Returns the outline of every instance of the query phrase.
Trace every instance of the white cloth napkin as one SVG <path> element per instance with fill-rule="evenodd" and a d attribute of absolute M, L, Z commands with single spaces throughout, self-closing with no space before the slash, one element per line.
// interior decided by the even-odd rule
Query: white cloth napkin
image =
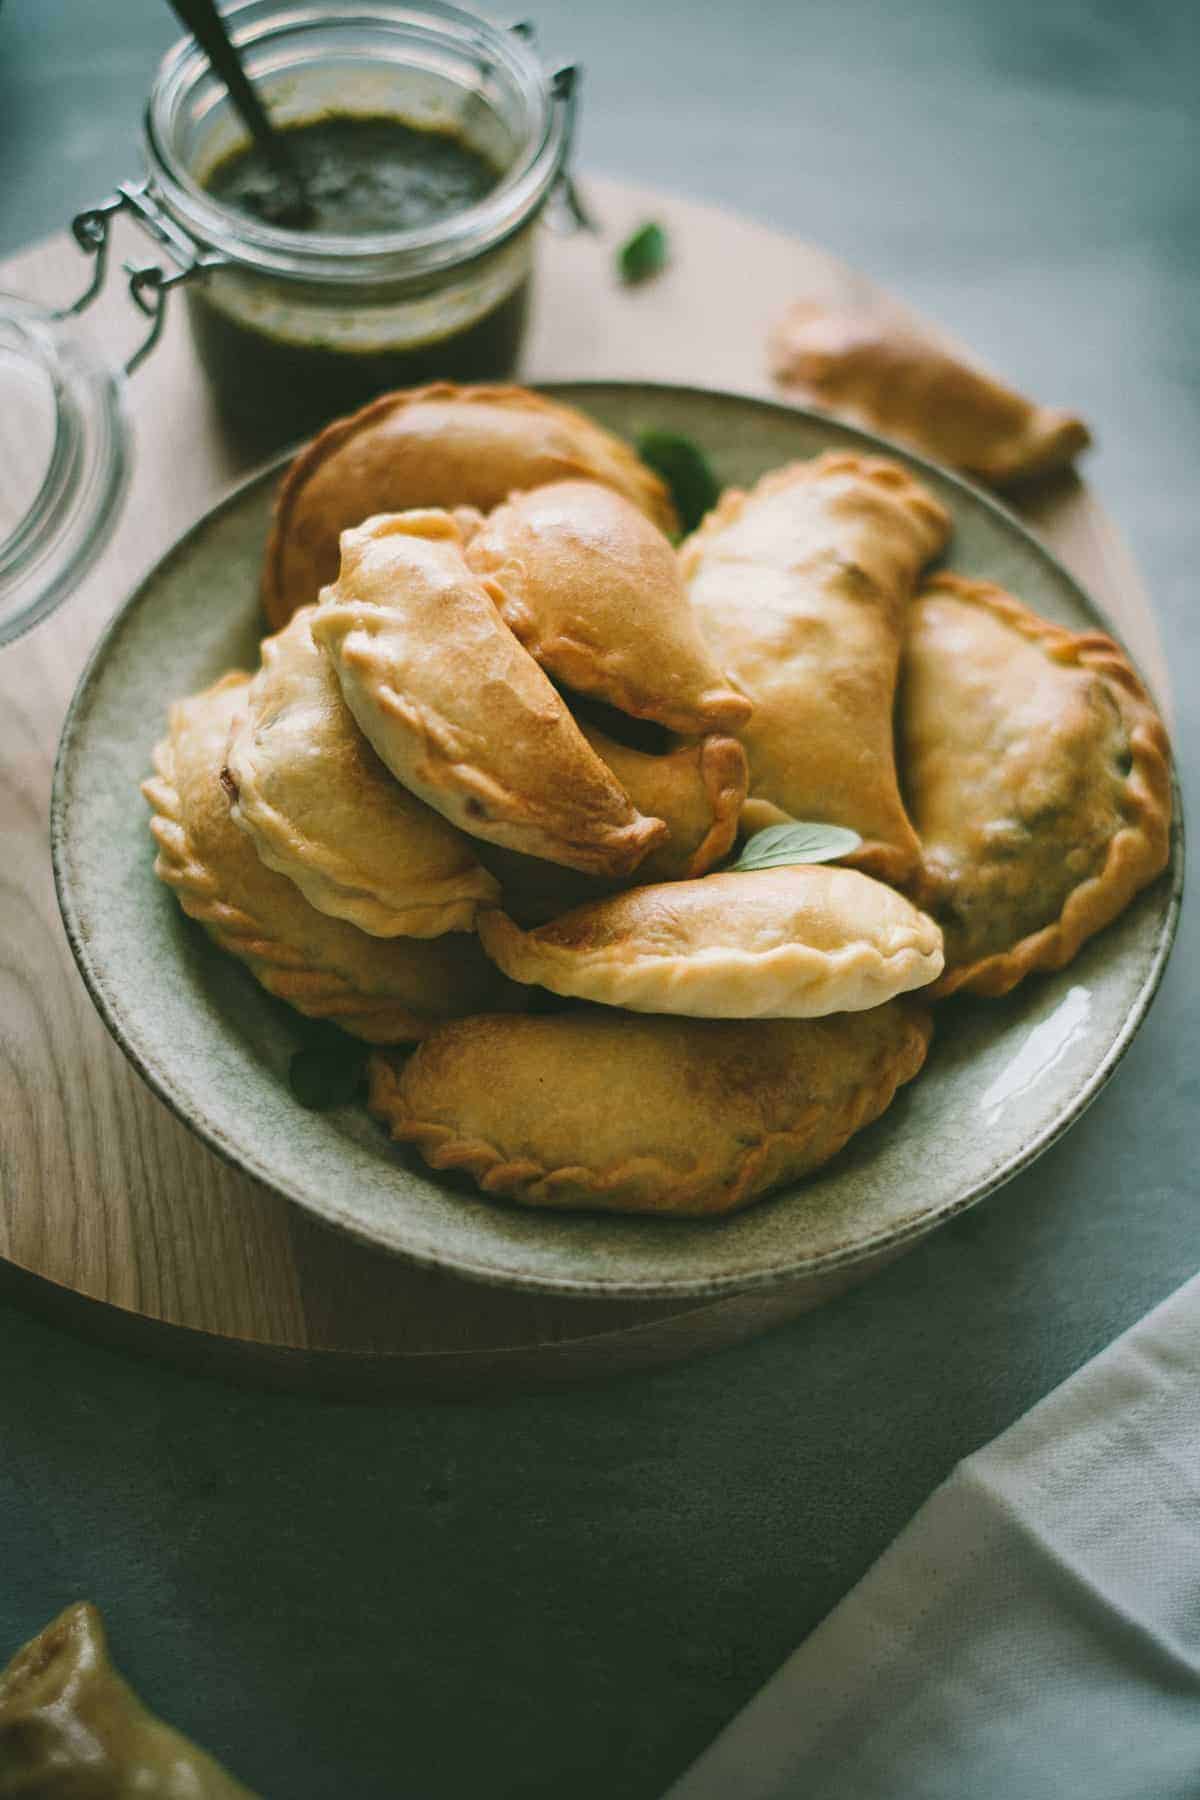
<path fill-rule="evenodd" d="M 1198 1275 L 986 1448 L 961 1463 L 870 1571 L 671 1790 L 668 1800 L 1083 1800 L 1197 1800 L 1200 1795 L 1200 1279 Z"/>

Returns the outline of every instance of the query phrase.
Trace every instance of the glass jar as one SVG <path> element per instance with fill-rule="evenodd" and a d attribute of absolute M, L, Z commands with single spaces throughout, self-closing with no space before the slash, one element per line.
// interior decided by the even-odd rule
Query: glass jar
<path fill-rule="evenodd" d="M 67 596 L 98 553 L 119 514 L 129 472 L 129 442 L 121 379 L 71 319 L 15 295 L 0 293 L 0 647 L 38 623 Z"/>
<path fill-rule="evenodd" d="M 515 365 L 526 323 L 537 220 L 557 183 L 565 183 L 575 104 L 575 69 L 549 75 L 533 47 L 531 27 L 503 28 L 449 5 L 342 5 L 325 0 L 246 0 L 226 10 L 226 23 L 274 123 L 286 128 L 333 113 L 394 117 L 422 129 L 451 130 L 502 172 L 485 198 L 427 226 L 368 235 L 319 235 L 265 222 L 214 199 L 204 182 L 247 137 L 225 89 L 194 40 L 180 42 L 160 65 L 146 109 L 147 182 L 128 185 L 84 218 L 104 222 L 115 207 L 127 206 L 166 252 L 171 267 L 135 270 L 134 296 L 148 313 L 161 308 L 170 289 L 184 283 L 198 350 L 226 419 L 262 448 L 287 442 L 389 388 L 440 378 L 470 380 L 507 375 Z"/>
<path fill-rule="evenodd" d="M 422 229 L 343 237 L 280 229 L 218 202 L 203 185 L 217 164 L 246 140 L 228 97 L 194 40 L 183 40 L 162 61 L 149 98 L 145 127 L 146 172 L 73 220 L 74 239 L 94 259 L 88 289 L 72 304 L 54 311 L 19 296 L 0 294 L 0 646 L 43 618 L 70 592 L 112 528 L 123 496 L 131 454 L 122 380 L 79 319 L 104 285 L 113 217 L 126 213 L 153 242 L 151 259 L 124 264 L 131 296 L 150 323 L 146 338 L 124 368 L 128 374 L 154 349 L 172 290 L 184 286 L 195 336 L 222 412 L 251 452 L 279 448 L 386 389 L 441 378 L 469 380 L 507 375 L 514 366 L 526 320 L 537 221 L 557 188 L 577 224 L 586 222 L 567 172 L 576 102 L 576 70 L 548 74 L 534 49 L 529 25 L 504 30 L 469 12 L 431 0 L 414 5 L 326 0 L 241 0 L 224 13 L 249 73 L 277 122 L 289 126 L 334 112 L 395 116 L 412 125 L 452 130 L 502 171 L 485 198 Z"/>

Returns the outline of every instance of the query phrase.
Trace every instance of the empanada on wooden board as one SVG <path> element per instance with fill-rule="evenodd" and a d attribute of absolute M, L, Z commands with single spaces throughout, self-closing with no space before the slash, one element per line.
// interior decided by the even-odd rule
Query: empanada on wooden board
<path fill-rule="evenodd" d="M 815 1020 L 724 1021 L 632 1016 L 611 1009 L 585 1008 L 549 1016 L 473 1018 L 439 1030 L 405 1063 L 380 1054 L 371 1058 L 370 1107 L 398 1141 L 414 1144 L 435 1170 L 467 1170 L 485 1193 L 538 1207 L 693 1215 L 733 1212 L 771 1189 L 815 1171 L 888 1107 L 897 1087 L 919 1073 L 931 1036 L 928 1010 L 910 1001 L 894 1001 L 866 1012 Z"/>
<path fill-rule="evenodd" d="M 663 822 L 643 817 L 580 732 L 563 699 L 503 622 L 489 587 L 466 566 L 459 531 L 447 513 L 430 511 L 382 516 L 343 534 L 340 575 L 312 616 L 312 635 L 331 658 L 347 705 L 382 761 L 406 787 L 470 835 L 588 872 L 615 877 L 630 873 L 667 831 Z"/>
<path fill-rule="evenodd" d="M 219 947 L 244 961 L 263 987 L 310 1017 L 329 1019 L 353 1035 L 377 1044 L 417 1040 L 441 1019 L 519 1002 L 517 991 L 498 981 L 474 934 L 456 933 L 430 940 L 373 937 L 310 906 L 297 886 L 262 863 L 248 835 L 234 824 L 220 776 L 231 728 L 245 703 L 250 676 L 230 672 L 204 693 L 177 702 L 170 710 L 168 734 L 154 752 L 155 773 L 142 790 L 154 813 L 150 826 L 159 850 L 154 871 L 173 889 L 184 912 L 201 923 Z"/>
<path fill-rule="evenodd" d="M 713 1018 L 809 1018 L 876 1007 L 897 995 L 933 982 L 943 967 L 941 931 L 894 889 L 853 870 L 820 864 L 708 875 L 700 880 L 641 887 L 584 906 L 526 933 L 501 911 L 481 911 L 477 925 L 485 950 L 513 980 L 631 1011 Z"/>
<path fill-rule="evenodd" d="M 831 309 L 800 302 L 781 319 L 770 337 L 770 364 L 779 383 L 823 407 L 846 414 L 867 427 L 909 444 L 933 460 L 957 467 L 992 485 L 1005 486 L 1067 467 L 1092 441 L 1087 425 L 1072 413 L 1037 405 L 896 318 L 878 310 Z"/>
<path fill-rule="evenodd" d="M 481 860 L 500 882 L 502 909 L 522 925 L 540 925 L 575 907 L 619 890 L 619 886 L 691 879 L 705 873 L 726 856 L 733 846 L 747 781 L 746 755 L 737 739 L 714 734 L 660 754 L 650 754 L 616 742 L 584 721 L 580 724 L 586 739 L 611 769 L 640 812 L 664 820 L 670 833 L 666 841 L 652 850 L 625 884 L 607 882 L 496 846 L 480 844 Z"/>
<path fill-rule="evenodd" d="M 262 576 L 262 599 L 271 625 L 279 629 L 298 606 L 315 601 L 321 588 L 337 577 L 339 534 L 376 514 L 422 508 L 476 508 L 487 513 L 513 492 L 575 477 L 603 483 L 626 496 L 669 534 L 678 526 L 665 486 L 620 439 L 574 409 L 515 386 L 457 386 L 446 383 L 384 395 L 356 413 L 331 424 L 295 457 L 280 488 Z"/>
<path fill-rule="evenodd" d="M 100 1614 L 90 1603 L 78 1602 L 66 1608 L 0 1670 L 0 1795 L 22 1796 L 26 1800 L 254 1800 L 252 1793 L 203 1751 L 149 1711 L 112 1665 Z"/>
<path fill-rule="evenodd" d="M 932 993 L 1005 994 L 1032 970 L 1062 968 L 1164 868 L 1168 860 L 1171 799 L 1168 738 L 1148 696 L 1116 643 L 1100 633 L 1075 634 L 1039 618 L 999 587 L 945 573 L 932 577 L 912 609 L 902 689 L 902 761 L 908 800 L 924 849 L 919 898 L 944 929 L 947 968 Z"/>
<path fill-rule="evenodd" d="M 473 929 L 478 904 L 499 900 L 499 886 L 477 861 L 472 841 L 398 783 L 378 759 L 345 704 L 332 663 L 311 636 L 312 607 L 295 614 L 285 629 L 262 644 L 262 666 L 251 682 L 227 749 L 224 775 L 234 822 L 247 832 L 264 864 L 293 880 L 312 906 L 374 935 L 426 937 Z"/>
<path fill-rule="evenodd" d="M 747 832 L 790 819 L 821 821 L 855 829 L 864 840 L 852 863 L 889 881 L 903 881 L 917 865 L 919 845 L 901 799 L 895 765 L 893 717 L 895 688 L 906 609 L 919 571 L 943 546 L 950 528 L 947 512 L 907 471 L 888 459 L 836 450 L 767 474 L 749 494 L 731 489 L 681 549 L 682 566 L 693 605 L 718 663 L 753 702 L 755 711 L 738 733 L 749 755 L 750 787 L 742 823 Z"/>
<path fill-rule="evenodd" d="M 673 546 L 663 532 L 623 495 L 591 481 L 566 481 L 540 487 L 497 508 L 473 536 L 466 552 L 469 565 L 496 585 L 502 617 L 531 654 L 559 682 L 576 692 L 598 696 L 627 714 L 652 720 L 681 735 L 736 728 L 750 716 L 750 702 L 730 686 L 708 651 L 686 595 Z"/>

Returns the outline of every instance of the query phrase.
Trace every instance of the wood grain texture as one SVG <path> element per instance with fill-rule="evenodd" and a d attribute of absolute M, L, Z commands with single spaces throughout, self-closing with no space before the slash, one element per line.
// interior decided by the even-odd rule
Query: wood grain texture
<path fill-rule="evenodd" d="M 109 545 L 77 593 L 57 615 L 0 655 L 0 1098 L 0 1256 L 8 1265 L 8 1292 L 56 1306 L 69 1321 L 175 1355 L 199 1354 L 218 1367 L 240 1356 L 265 1376 L 368 1387 L 383 1382 L 443 1391 L 568 1380 L 639 1368 L 743 1339 L 830 1297 L 833 1288 L 808 1285 L 705 1305 L 563 1300 L 515 1294 L 412 1268 L 338 1237 L 218 1161 L 148 1093 L 108 1037 L 79 980 L 58 918 L 50 871 L 46 820 L 54 755 L 65 707 L 99 629 L 149 565 L 246 467 L 219 429 L 178 305 L 158 349 L 129 386 L 136 461 L 127 503 Z M 604 232 L 597 238 L 544 237 L 533 327 L 523 370 L 525 379 L 646 378 L 773 395 L 765 364 L 766 329 L 788 300 L 883 301 L 867 281 L 823 252 L 729 214 L 635 187 L 594 180 L 588 190 Z M 1069 476 L 1036 493 L 1021 510 L 1111 616 L 1165 707 L 1169 705 L 1165 663 L 1149 605 L 1123 543 L 1081 481 Z M 83 285 L 82 257 L 61 235 L 0 268 L 0 286 L 56 304 Z M 622 289 L 611 278 L 612 247 L 648 215 L 666 223 L 674 253 L 667 272 L 642 288 Z M 142 329 L 117 276 L 121 254 L 140 248 L 120 234 L 108 289 L 92 319 L 111 356 L 127 353 Z"/>

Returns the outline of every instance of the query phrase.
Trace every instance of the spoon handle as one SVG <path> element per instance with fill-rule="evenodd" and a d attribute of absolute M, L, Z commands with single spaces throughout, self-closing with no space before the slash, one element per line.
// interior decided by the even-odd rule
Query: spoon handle
<path fill-rule="evenodd" d="M 195 38 L 226 87 L 241 118 L 255 139 L 293 186 L 298 196 L 303 197 L 302 185 L 294 158 L 281 133 L 273 126 L 255 88 L 246 75 L 214 0 L 168 0 L 182 24 Z"/>

